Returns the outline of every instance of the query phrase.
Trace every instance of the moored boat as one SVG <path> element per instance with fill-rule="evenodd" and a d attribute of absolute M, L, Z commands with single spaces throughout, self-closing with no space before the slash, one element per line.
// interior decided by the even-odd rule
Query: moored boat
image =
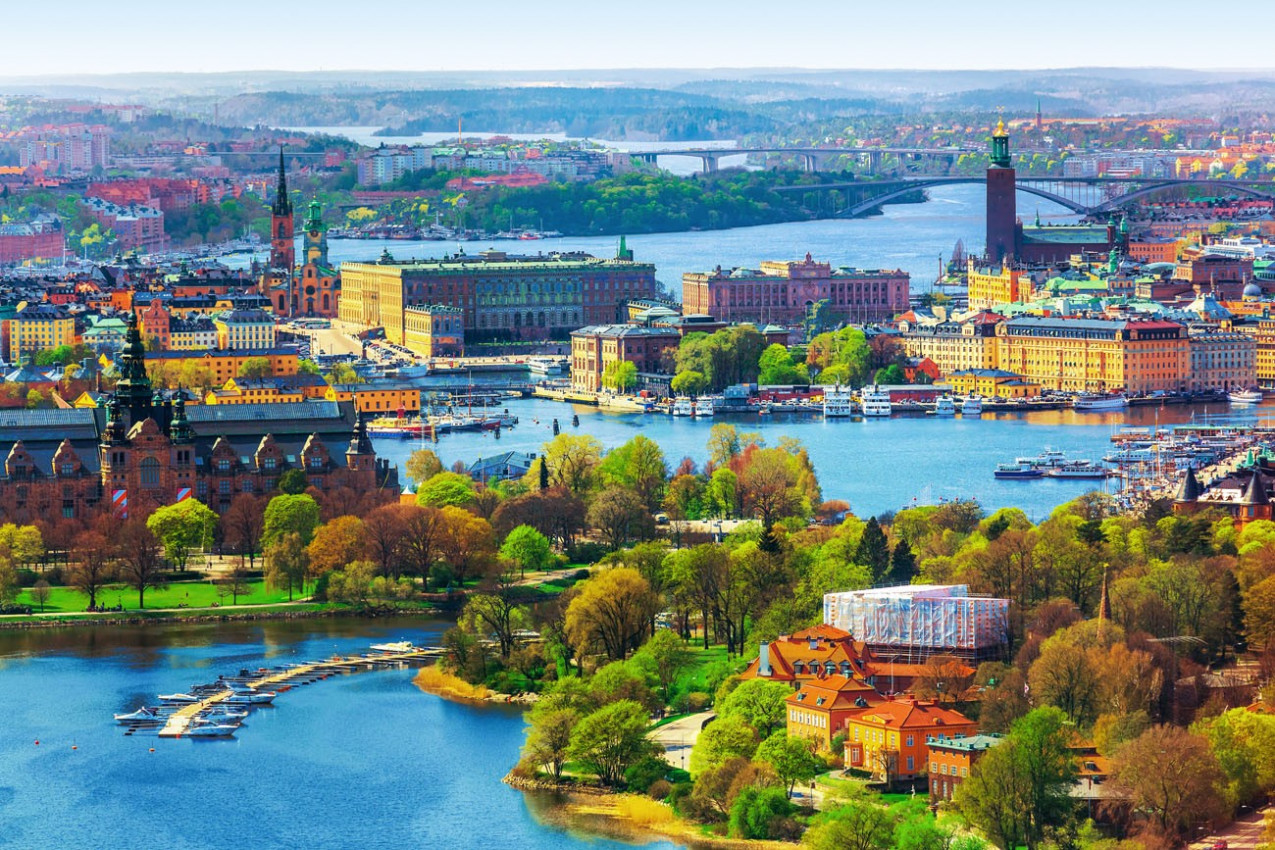
<path fill-rule="evenodd" d="M 122 723 L 136 722 L 146 722 L 157 723 L 161 722 L 161 715 L 156 709 L 143 706 L 136 711 L 128 713 L 113 715 L 114 719 Z"/>
<path fill-rule="evenodd" d="M 1031 463 L 1019 460 L 1012 463 L 1004 463 L 998 464 L 994 472 L 994 477 L 998 479 L 1033 479 L 1042 477 L 1044 474 L 1043 470 Z"/>
<path fill-rule="evenodd" d="M 1082 394 L 1073 399 L 1073 409 L 1077 411 L 1100 411 L 1122 409 L 1128 406 L 1128 399 L 1122 394 Z"/>
<path fill-rule="evenodd" d="M 823 411 L 825 418 L 844 418 L 852 415 L 852 401 L 850 388 L 838 385 L 824 389 Z"/>
<path fill-rule="evenodd" d="M 186 693 L 175 693 L 166 695 L 161 694 L 157 696 L 162 702 L 177 703 L 193 703 L 201 701 L 199 697 Z"/>
<path fill-rule="evenodd" d="M 892 409 L 890 395 L 888 390 L 877 385 L 871 385 L 864 388 L 861 393 L 862 412 L 865 417 L 887 417 L 891 415 Z"/>
<path fill-rule="evenodd" d="M 1088 460 L 1071 460 L 1043 471 L 1045 476 L 1054 478 L 1077 479 L 1104 479 L 1112 475 L 1112 470 L 1094 463 Z"/>
<path fill-rule="evenodd" d="M 1243 405 L 1258 404 L 1263 400 L 1264 396 L 1260 389 L 1254 387 L 1241 390 L 1236 390 L 1228 393 L 1228 399 L 1232 404 Z"/>
<path fill-rule="evenodd" d="M 970 395 L 963 399 L 960 406 L 960 412 L 962 416 L 981 416 L 982 410 L 982 398 L 977 395 Z"/>
<path fill-rule="evenodd" d="M 688 397 L 680 396 L 675 398 L 672 408 L 672 415 L 676 417 L 679 416 L 693 416 L 694 412 L 694 406 L 692 400 Z"/>
<path fill-rule="evenodd" d="M 936 398 L 933 414 L 937 416 L 949 417 L 955 415 L 957 411 L 954 401 L 950 395 L 945 394 Z"/>
<path fill-rule="evenodd" d="M 695 400 L 693 408 L 693 415 L 697 418 L 710 418 L 714 416 L 715 412 L 714 402 L 712 398 L 707 396 L 701 396 Z"/>

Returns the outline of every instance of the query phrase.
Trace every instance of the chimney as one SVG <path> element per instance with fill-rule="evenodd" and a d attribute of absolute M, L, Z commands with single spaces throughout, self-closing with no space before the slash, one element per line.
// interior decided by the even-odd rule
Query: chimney
<path fill-rule="evenodd" d="M 770 677 L 772 673 L 769 658 L 768 641 L 761 641 L 759 654 L 758 673 L 758 677 Z"/>

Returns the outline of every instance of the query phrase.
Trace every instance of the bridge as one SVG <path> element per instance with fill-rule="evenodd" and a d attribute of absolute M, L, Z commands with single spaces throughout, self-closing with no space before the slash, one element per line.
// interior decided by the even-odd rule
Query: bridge
<path fill-rule="evenodd" d="M 1143 198 L 1184 186 L 1225 190 L 1259 198 L 1275 200 L 1275 182 L 1253 180 L 1198 180 L 1169 178 L 1059 177 L 1019 175 L 1016 182 L 1017 190 L 1049 200 L 1081 215 L 1094 216 L 1115 211 Z M 859 181 L 777 187 L 776 192 L 839 193 L 835 217 L 857 217 L 916 191 L 947 185 L 987 183 L 985 175 L 963 176 L 917 176 L 878 181 Z"/>
<path fill-rule="evenodd" d="M 655 165 L 659 157 L 687 157 L 701 159 L 703 173 L 717 172 L 722 158 L 755 154 L 774 154 L 794 156 L 800 160 L 804 171 L 817 172 L 830 159 L 847 156 L 857 158 L 865 162 L 869 173 L 880 173 L 886 154 L 915 162 L 925 169 L 931 169 L 936 162 L 944 162 L 950 167 L 961 154 L 985 152 L 981 148 L 967 147 L 938 147 L 932 148 L 898 147 L 745 147 L 741 148 L 674 148 L 628 152 L 633 159 Z"/>

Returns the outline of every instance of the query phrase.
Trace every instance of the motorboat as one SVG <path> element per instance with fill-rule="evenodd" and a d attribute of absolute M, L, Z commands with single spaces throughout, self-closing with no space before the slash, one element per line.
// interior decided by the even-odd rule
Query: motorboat
<path fill-rule="evenodd" d="M 1112 470 L 1094 463 L 1088 460 L 1071 460 L 1056 466 L 1044 470 L 1044 475 L 1051 478 L 1070 479 L 1104 479 L 1112 476 Z"/>
<path fill-rule="evenodd" d="M 131 723 L 144 722 L 159 723 L 163 719 L 157 709 L 148 707 L 141 707 L 136 711 L 128 713 L 113 715 L 115 720 L 122 723 Z"/>
<path fill-rule="evenodd" d="M 175 703 L 193 703 L 200 702 L 202 698 L 186 693 L 175 693 L 167 695 L 160 694 L 158 697 L 162 702 Z"/>
<path fill-rule="evenodd" d="M 1122 409 L 1128 406 L 1128 400 L 1124 395 L 1116 394 L 1080 394 L 1073 401 L 1073 410 L 1087 412 Z"/>
<path fill-rule="evenodd" d="M 527 368 L 530 374 L 544 377 L 555 376 L 561 376 L 567 372 L 567 357 L 553 357 L 545 356 L 528 358 L 526 362 Z"/>
<path fill-rule="evenodd" d="M 694 405 L 692 401 L 689 397 L 680 396 L 675 398 L 672 408 L 672 416 L 694 416 Z"/>
<path fill-rule="evenodd" d="M 850 389 L 837 385 L 833 387 L 825 388 L 823 404 L 823 413 L 826 418 L 844 418 L 852 416 L 852 399 Z"/>
<path fill-rule="evenodd" d="M 196 718 L 185 730 L 182 734 L 187 737 L 230 737 L 239 728 L 238 724 L 202 723 Z"/>
<path fill-rule="evenodd" d="M 970 395 L 963 399 L 960 406 L 960 412 L 962 416 L 970 417 L 971 416 L 981 416 L 982 410 L 982 398 L 977 395 Z"/>
<path fill-rule="evenodd" d="M 267 692 L 233 693 L 224 699 L 222 703 L 233 705 L 251 705 L 270 704 L 277 695 L 276 692 Z"/>
<path fill-rule="evenodd" d="M 1258 404 L 1263 400 L 1264 396 L 1260 389 L 1254 387 L 1248 389 L 1233 391 L 1229 392 L 1227 397 L 1231 404 L 1246 405 Z"/>
<path fill-rule="evenodd" d="M 1004 463 L 998 464 L 994 472 L 994 477 L 998 479 L 1034 479 L 1043 477 L 1045 471 L 1032 463 L 1019 460 L 1012 463 Z"/>
<path fill-rule="evenodd" d="M 715 412 L 714 403 L 712 398 L 707 396 L 702 396 L 695 400 L 693 416 L 697 418 L 710 418 L 714 416 Z"/>
<path fill-rule="evenodd" d="M 244 719 L 248 716 L 248 712 L 243 710 L 237 710 L 225 707 L 215 706 L 200 714 L 200 717 L 207 720 L 224 721 L 238 721 Z"/>
<path fill-rule="evenodd" d="M 936 416 L 950 417 L 956 414 L 956 407 L 954 401 L 950 395 L 945 394 L 936 398 L 933 414 Z"/>
<path fill-rule="evenodd" d="M 861 394 L 862 412 L 865 417 L 887 417 L 891 415 L 892 409 L 890 395 L 888 390 L 877 385 L 871 385 L 864 388 Z"/>
<path fill-rule="evenodd" d="M 391 653 L 401 653 L 413 651 L 416 647 L 409 641 L 400 641 L 396 642 L 390 642 L 371 645 L 371 649 L 377 651 Z"/>

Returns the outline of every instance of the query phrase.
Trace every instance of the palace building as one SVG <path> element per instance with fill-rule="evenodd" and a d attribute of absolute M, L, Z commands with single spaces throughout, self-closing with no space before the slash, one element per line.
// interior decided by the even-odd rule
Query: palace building
<path fill-rule="evenodd" d="M 105 510 L 121 516 L 146 516 L 157 508 L 192 496 L 221 513 L 241 493 L 270 494 L 285 470 L 304 470 L 310 486 L 324 493 L 345 489 L 364 497 L 398 499 L 397 470 L 376 456 L 369 436 L 352 403 L 318 402 L 279 404 L 200 405 L 187 409 L 183 392 L 170 397 L 154 390 L 146 371 L 144 345 L 134 316 L 119 363 L 121 378 L 103 406 L 62 410 L 16 410 L 0 412 L 0 515 L 18 523 L 59 518 L 82 520 Z"/>

